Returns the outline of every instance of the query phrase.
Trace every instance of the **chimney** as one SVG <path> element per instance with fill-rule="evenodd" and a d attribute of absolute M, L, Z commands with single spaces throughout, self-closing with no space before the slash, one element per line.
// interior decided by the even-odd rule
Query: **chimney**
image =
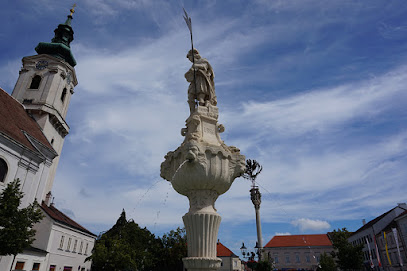
<path fill-rule="evenodd" d="M 366 220 L 364 219 L 362 219 L 363 226 L 366 225 Z"/>
<path fill-rule="evenodd" d="M 52 194 L 50 190 L 46 195 L 46 197 L 44 202 L 48 207 L 52 204 L 51 203 Z"/>

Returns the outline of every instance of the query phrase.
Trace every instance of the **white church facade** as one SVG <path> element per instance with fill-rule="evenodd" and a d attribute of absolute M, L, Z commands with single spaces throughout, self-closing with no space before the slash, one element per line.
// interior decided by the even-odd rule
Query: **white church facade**
<path fill-rule="evenodd" d="M 35 242 L 22 253 L 15 256 L 0 256 L 0 270 L 29 270 L 52 271 L 90 270 L 91 263 L 85 260 L 90 254 L 97 236 L 86 229 L 61 212 L 51 203 L 52 197 L 51 192 L 65 137 L 69 132 L 69 126 L 65 121 L 71 97 L 78 82 L 74 68 L 76 62 L 70 49 L 70 43 L 73 39 L 73 31 L 71 26 L 72 12 L 64 23 L 59 25 L 51 42 L 40 42 L 35 49 L 38 55 L 24 57 L 18 79 L 11 96 L 0 88 L 0 192 L 10 183 L 17 178 L 21 181 L 21 189 L 24 194 L 20 207 L 25 207 L 36 201 L 40 203 L 44 216 L 43 220 L 33 227 L 37 230 Z"/>

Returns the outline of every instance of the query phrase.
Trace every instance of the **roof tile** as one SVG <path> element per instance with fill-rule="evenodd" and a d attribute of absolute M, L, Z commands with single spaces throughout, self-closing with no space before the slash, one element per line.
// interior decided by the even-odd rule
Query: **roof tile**
<path fill-rule="evenodd" d="M 265 247 L 287 247 L 320 246 L 332 246 L 332 243 L 328 237 L 327 234 L 312 234 L 310 235 L 293 235 L 275 236 L 269 241 Z"/>
<path fill-rule="evenodd" d="M 217 244 L 217 257 L 237 257 L 231 250 L 218 241 Z"/>
<path fill-rule="evenodd" d="M 26 147 L 34 151 L 36 151 L 35 147 L 31 144 L 22 131 L 25 131 L 47 147 L 53 149 L 52 147 L 46 138 L 37 122 L 26 112 L 22 104 L 21 104 L 11 96 L 2 89 L 0 87 L 0 132 L 5 134 Z"/>
<path fill-rule="evenodd" d="M 42 201 L 41 207 L 51 218 L 61 223 L 79 230 L 86 233 L 96 236 L 96 235 L 92 233 L 82 226 L 67 216 L 52 205 L 48 206 L 43 202 Z"/>

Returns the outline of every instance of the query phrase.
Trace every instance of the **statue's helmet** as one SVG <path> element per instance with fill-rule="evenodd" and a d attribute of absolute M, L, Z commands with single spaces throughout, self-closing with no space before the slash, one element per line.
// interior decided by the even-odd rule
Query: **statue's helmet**
<path fill-rule="evenodd" d="M 200 58 L 199 51 L 198 50 L 194 48 L 193 50 L 195 51 L 193 53 L 195 57 Z M 190 50 L 189 51 L 186 57 L 189 58 L 191 55 L 192 57 L 192 49 Z"/>

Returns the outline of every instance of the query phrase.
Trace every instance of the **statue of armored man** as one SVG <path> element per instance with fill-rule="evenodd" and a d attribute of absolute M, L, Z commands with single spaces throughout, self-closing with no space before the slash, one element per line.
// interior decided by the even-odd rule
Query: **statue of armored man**
<path fill-rule="evenodd" d="M 197 102 L 199 106 L 206 106 L 209 104 L 216 106 L 217 105 L 217 101 L 215 93 L 214 78 L 214 73 L 212 67 L 208 61 L 200 56 L 198 50 L 194 49 L 188 52 L 187 57 L 193 64 L 192 66 L 185 75 L 186 80 L 190 83 L 188 90 L 188 102 L 190 109 L 190 113 L 193 113 L 195 109 Z"/>

